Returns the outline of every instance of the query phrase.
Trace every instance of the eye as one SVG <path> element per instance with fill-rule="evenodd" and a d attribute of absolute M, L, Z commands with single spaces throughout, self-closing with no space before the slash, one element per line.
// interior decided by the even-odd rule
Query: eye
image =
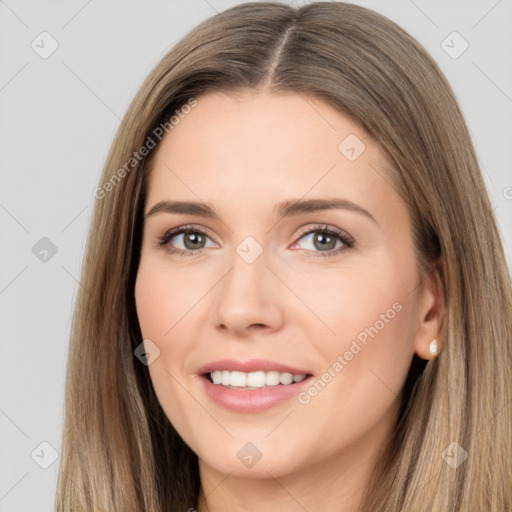
<path fill-rule="evenodd" d="M 312 252 L 314 257 L 321 256 L 334 256 L 345 250 L 354 247 L 354 239 L 347 233 L 337 228 L 324 225 L 318 225 L 302 234 L 299 239 L 307 241 L 305 250 Z M 297 242 L 291 247 L 295 249 Z"/>
<path fill-rule="evenodd" d="M 200 253 L 202 249 L 217 245 L 215 244 L 207 245 L 207 240 L 210 240 L 207 234 L 203 231 L 192 226 L 181 226 L 181 227 L 173 229 L 167 232 L 161 237 L 157 239 L 156 244 L 161 247 L 165 247 L 166 251 L 172 254 L 187 255 L 192 255 Z"/>
<path fill-rule="evenodd" d="M 201 253 L 203 249 L 217 246 L 209 237 L 206 232 L 193 226 L 181 226 L 166 232 L 162 237 L 157 237 L 156 245 L 164 248 L 169 254 L 177 254 L 181 256 L 192 256 Z M 333 256 L 354 246 L 354 239 L 347 233 L 335 227 L 330 227 L 327 225 L 316 225 L 311 229 L 300 234 L 299 241 L 306 240 L 309 247 L 302 248 L 315 257 L 320 256 Z M 297 246 L 297 242 L 290 248 L 295 249 Z"/>

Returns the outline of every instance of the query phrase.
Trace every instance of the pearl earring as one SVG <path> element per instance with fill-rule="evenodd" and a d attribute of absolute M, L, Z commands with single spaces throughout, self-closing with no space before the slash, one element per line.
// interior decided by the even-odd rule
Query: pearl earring
<path fill-rule="evenodd" d="M 430 344 L 429 349 L 432 356 L 435 356 L 437 352 L 437 341 L 435 338 Z"/>

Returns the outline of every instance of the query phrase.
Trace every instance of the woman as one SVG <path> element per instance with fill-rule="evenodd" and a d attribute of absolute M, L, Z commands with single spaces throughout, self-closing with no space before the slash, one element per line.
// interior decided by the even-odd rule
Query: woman
<path fill-rule="evenodd" d="M 133 101 L 118 132 L 95 195 L 97 199 L 76 310 L 68 366 L 65 431 L 56 510 L 213 511 L 221 510 L 400 511 L 512 511 L 511 397 L 511 296 L 510 279 L 495 221 L 466 124 L 449 85 L 435 63 L 415 40 L 386 18 L 367 9 L 343 3 L 320 2 L 297 9 L 274 3 L 245 3 L 214 16 L 189 33 L 156 66 Z"/>

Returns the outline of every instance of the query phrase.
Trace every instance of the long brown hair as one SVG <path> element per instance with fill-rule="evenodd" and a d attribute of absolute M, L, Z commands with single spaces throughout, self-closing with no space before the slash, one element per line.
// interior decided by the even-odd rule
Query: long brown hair
<path fill-rule="evenodd" d="M 512 306 L 510 278 L 495 220 L 466 124 L 453 92 L 435 62 L 417 41 L 388 19 L 363 7 L 337 2 L 317 2 L 296 9 L 284 4 L 256 2 L 237 5 L 203 22 L 177 43 L 153 70 L 130 105 L 112 145 L 98 189 L 74 315 L 69 354 L 62 453 L 57 494 L 57 511 L 185 511 L 196 506 L 200 483 L 196 455 L 183 442 L 163 412 L 152 387 L 147 367 L 134 356 L 134 350 L 142 341 L 134 300 L 134 284 L 139 262 L 146 183 L 155 148 L 142 158 L 139 154 L 160 125 L 171 131 L 168 121 L 176 110 L 207 91 L 231 91 L 248 88 L 316 95 L 361 125 L 386 150 L 394 165 L 390 173 L 410 210 L 419 265 L 424 272 L 433 264 L 441 277 L 446 305 L 438 357 L 425 366 L 415 359 L 402 393 L 402 406 L 393 438 L 376 467 L 359 510 L 389 512 L 405 511 L 500 512 L 512 509 L 512 422 L 511 418 Z M 448 462 L 454 452 L 468 456 L 459 466 Z"/>

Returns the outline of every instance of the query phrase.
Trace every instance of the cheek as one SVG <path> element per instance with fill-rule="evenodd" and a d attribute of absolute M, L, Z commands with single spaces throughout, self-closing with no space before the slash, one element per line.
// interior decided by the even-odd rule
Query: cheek
<path fill-rule="evenodd" d="M 186 325 L 190 318 L 187 314 L 197 301 L 196 295 L 187 284 L 187 279 L 178 272 L 167 272 L 149 259 L 141 261 L 135 286 L 135 299 L 138 319 L 146 350 L 152 343 L 158 348 L 159 354 L 148 367 L 151 380 L 158 400 L 169 420 L 178 431 L 183 432 L 187 430 L 187 426 L 195 421 L 192 415 L 190 398 L 179 384 L 183 382 L 183 365 L 187 358 L 189 348 L 187 344 Z"/>
<path fill-rule="evenodd" d="M 169 288 L 169 283 L 165 276 L 141 267 L 139 270 L 135 287 L 135 299 L 138 319 L 143 337 L 158 340 L 162 339 L 167 331 L 172 327 L 175 308 L 173 303 L 177 302 L 173 297 L 173 291 L 178 284 L 174 283 L 174 288 Z"/>
<path fill-rule="evenodd" d="M 302 292 L 307 298 L 312 310 L 318 311 L 323 325 L 329 327 L 330 332 L 324 327 L 322 339 L 315 344 L 325 364 L 316 382 L 299 398 L 313 416 L 327 409 L 331 411 L 331 420 L 343 424 L 347 437 L 360 435 L 361 431 L 377 423 L 391 407 L 395 406 L 414 353 L 414 288 L 417 277 L 414 257 L 382 254 L 381 258 L 375 258 L 373 265 L 355 263 L 337 273 L 333 272 L 323 278 L 317 277 L 315 287 L 303 288 Z M 352 419 L 348 425 L 347 418 Z"/>
<path fill-rule="evenodd" d="M 146 259 L 142 259 L 137 276 L 135 287 L 135 299 L 138 318 L 142 334 L 146 338 L 154 339 L 156 343 L 160 342 L 163 346 L 159 348 L 164 349 L 167 342 L 176 337 L 175 333 L 189 322 L 197 308 L 207 291 L 213 285 L 215 276 L 210 280 L 204 273 L 200 274 L 194 269 L 182 269 L 170 268 L 148 255 Z"/>
<path fill-rule="evenodd" d="M 331 353 L 343 349 L 351 340 L 356 339 L 363 343 L 379 335 L 381 341 L 380 345 L 384 345 L 384 338 L 396 339 L 395 344 L 410 337 L 411 302 L 417 277 L 414 260 L 405 259 L 396 261 L 390 256 L 383 254 L 379 257 L 373 258 L 372 265 L 363 260 L 351 262 L 345 266 L 341 265 L 337 268 L 317 270 L 314 274 L 287 275 L 287 281 L 298 297 L 304 297 L 304 302 L 309 308 L 307 328 L 311 330 L 316 326 L 320 339 L 317 343 L 318 336 L 309 338 L 322 352 Z M 296 321 L 303 322 L 292 311 L 291 316 Z M 404 332 L 406 336 L 398 336 L 399 332 Z"/>
<path fill-rule="evenodd" d="M 148 339 L 158 347 L 159 355 L 149 367 L 149 371 L 156 393 L 166 402 L 170 402 L 179 391 L 183 376 L 190 377 L 194 369 L 191 361 L 197 349 L 197 342 L 207 325 L 209 309 L 206 305 L 208 300 L 207 293 L 218 280 L 218 272 L 199 272 L 193 268 L 172 268 L 150 254 L 142 257 L 135 285 L 135 300 L 138 320 L 143 340 Z"/>

